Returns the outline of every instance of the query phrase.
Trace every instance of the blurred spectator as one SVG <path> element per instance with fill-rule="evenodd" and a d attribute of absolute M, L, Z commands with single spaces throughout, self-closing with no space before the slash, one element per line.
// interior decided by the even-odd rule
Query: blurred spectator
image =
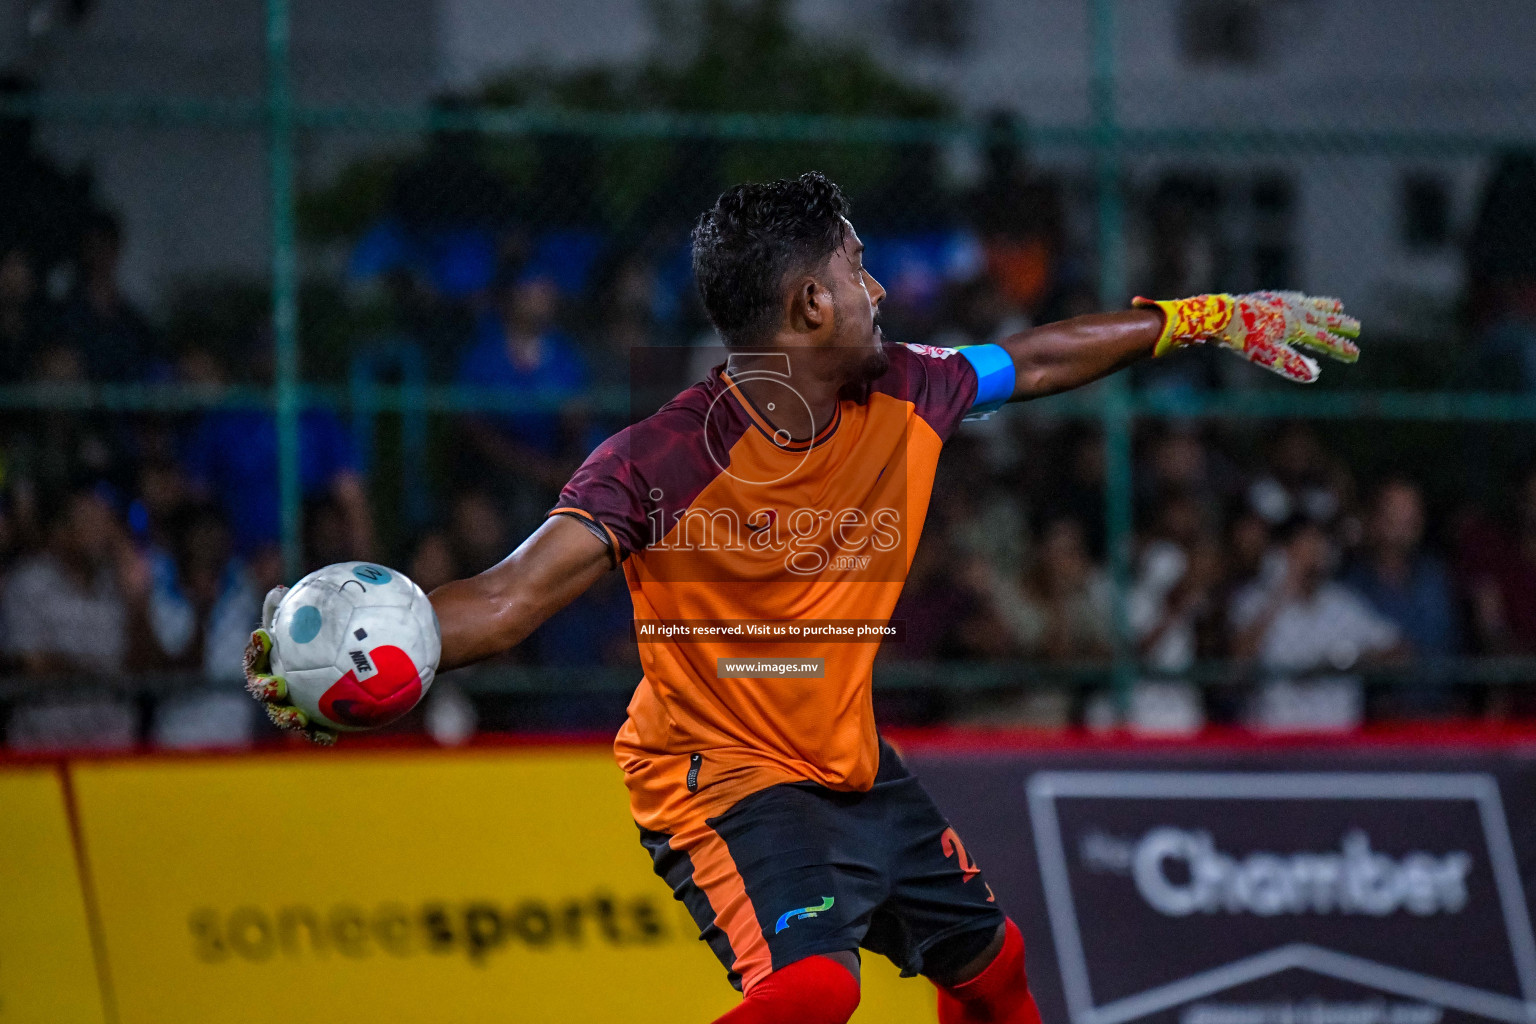
<path fill-rule="evenodd" d="M 1143 580 L 1131 591 L 1129 612 L 1130 624 L 1136 638 L 1138 653 L 1148 667 L 1170 674 L 1186 673 L 1202 662 L 1211 662 L 1225 654 L 1224 636 L 1225 616 L 1222 587 L 1225 566 L 1221 546 L 1205 538 L 1186 552 L 1166 550 L 1155 556 L 1166 561 L 1160 568 L 1149 564 Z M 1140 681 L 1132 692 L 1128 724 L 1141 731 L 1168 734 L 1188 734 L 1199 730 L 1206 719 L 1200 685 L 1167 678 Z"/>
<path fill-rule="evenodd" d="M 131 617 L 145 612 L 150 583 L 147 565 L 132 549 L 107 500 L 94 489 L 80 489 L 69 495 L 47 520 L 47 547 L 15 565 L 4 586 L 5 646 L 29 674 L 83 671 L 113 674 L 121 672 L 141 653 L 130 649 L 130 625 Z"/>
<path fill-rule="evenodd" d="M 446 534 L 438 530 L 423 535 L 417 542 L 408 562 L 407 575 L 427 593 L 461 576 L 451 542 Z"/>
<path fill-rule="evenodd" d="M 605 383 L 622 385 L 628 382 L 629 354 L 632 349 L 651 344 L 657 325 L 656 304 L 660 286 L 656 267 L 639 252 L 631 252 L 621 256 L 596 284 L 602 321 L 592 351 L 596 358 L 598 378 Z"/>
<path fill-rule="evenodd" d="M 990 275 L 979 275 L 967 280 L 959 282 L 950 287 L 947 297 L 948 305 L 944 325 L 932 339 L 933 344 L 945 347 L 954 347 L 998 342 L 1010 335 L 1028 329 L 1030 322 L 1004 295 L 997 282 Z"/>
<path fill-rule="evenodd" d="M 1312 425 L 1298 421 L 1283 425 L 1271 446 L 1268 469 L 1250 484 L 1247 494 L 1250 507 L 1272 525 L 1279 525 L 1299 515 L 1319 523 L 1328 523 L 1342 515 L 1353 497 L 1353 486 L 1347 470 L 1325 450 Z"/>
<path fill-rule="evenodd" d="M 618 665 L 638 665 L 638 656 L 631 626 L 634 614 L 632 601 L 622 573 L 614 572 L 603 577 L 573 602 L 546 621 L 530 639 L 539 664 L 574 666 L 585 664 Z"/>
<path fill-rule="evenodd" d="M 135 488 L 136 496 L 128 510 L 128 523 L 136 541 L 145 548 L 169 550 L 174 547 L 179 515 L 190 500 L 190 484 L 179 466 L 172 460 L 146 459 L 140 462 Z"/>
<path fill-rule="evenodd" d="M 264 590 L 247 565 L 233 553 L 229 528 L 218 510 L 210 506 L 196 506 L 182 512 L 173 530 L 175 549 L 155 548 L 149 554 L 154 579 L 149 608 L 154 634 L 169 667 L 197 668 L 210 679 L 228 680 L 241 678 L 240 659 L 253 625 L 259 617 Z"/>
<path fill-rule="evenodd" d="M 18 244 L 0 245 L 0 383 L 12 384 L 21 382 L 30 375 L 37 354 L 49 339 L 43 324 L 43 302 L 34 259 L 30 253 Z"/>
<path fill-rule="evenodd" d="M 427 592 L 448 582 L 480 573 L 499 563 L 509 555 L 515 546 L 509 534 L 506 519 L 493 497 L 484 490 L 466 489 L 454 494 L 446 525 L 426 532 L 417 540 L 408 561 L 410 577 Z"/>
<path fill-rule="evenodd" d="M 83 174 L 67 174 L 35 148 L 35 120 L 29 115 L 0 112 L 0 253 L 18 245 L 29 253 L 38 282 L 45 282 L 75 257 L 80 230 L 89 209 L 90 180 Z M 37 92 L 35 84 L 16 75 L 0 75 L 0 100 L 28 99 Z"/>
<path fill-rule="evenodd" d="M 427 695 L 422 714 L 422 724 L 428 734 L 438 743 L 447 746 L 456 746 L 468 742 L 478 730 L 480 718 L 478 708 L 455 679 L 451 678 L 436 681 Z"/>
<path fill-rule="evenodd" d="M 447 519 L 397 555 L 427 590 L 494 565 L 542 518 L 557 488 L 607 425 L 581 408 L 592 384 L 633 387 L 629 354 L 689 328 L 690 271 L 680 223 L 714 195 L 730 148 L 716 139 L 676 146 L 681 167 L 662 195 L 639 199 L 621 238 L 578 229 L 592 210 L 583 198 L 596 167 L 590 140 L 545 140 L 535 158 L 545 188 L 530 204 L 478 150 L 477 135 L 448 124 L 395 176 L 384 212 L 352 252 L 354 277 L 388 288 L 396 326 L 431 353 L 438 376 L 500 393 L 503 410 L 465 418 L 460 454 L 471 486 L 446 495 Z M 1268 728 L 1346 727 L 1362 715 L 1357 665 L 1407 652 L 1446 657 L 1469 645 L 1492 654 L 1536 654 L 1536 473 L 1525 484 L 1515 529 L 1469 531 L 1459 551 L 1475 637 L 1463 645 L 1446 568 L 1424 548 L 1425 510 L 1418 486 L 1395 480 L 1375 494 L 1364 526 L 1353 519 L 1354 477 L 1308 423 L 1275 424 L 1265 462 L 1249 475 L 1227 460 L 1251 435 L 1178 425 L 1152 429 L 1135 478 L 1138 524 L 1154 526 L 1138 555 L 1128 609 L 1139 658 L 1152 672 L 1133 689 L 1129 724 L 1180 732 L 1221 717 L 1220 698 L 1170 678 L 1235 653 L 1269 672 L 1249 714 Z M 116 428 L 127 420 L 62 411 L 30 414 L 0 446 L 0 565 L 17 560 L 0 597 L 4 649 L 32 673 L 160 666 L 228 681 L 260 595 L 275 576 L 277 431 L 266 410 L 202 414 L 174 455 Z M 1104 555 L 1105 450 L 1100 433 L 1041 411 L 967 425 L 950 447 L 900 609 L 907 640 L 884 653 L 914 661 L 1022 658 L 1059 665 L 1105 661 L 1112 651 L 1109 583 L 1095 561 Z M 892 303 L 908 303 L 909 324 L 944 346 L 995 341 L 1039 319 L 1087 311 L 1098 299 L 1072 271 L 1064 182 L 1031 166 L 1015 120 L 993 117 L 981 182 L 957 211 L 938 146 L 898 146 L 860 200 L 872 235 L 870 261 L 891 268 Z M 67 385 L 150 377 L 158 337 L 118 284 L 122 234 L 113 217 L 88 214 L 86 179 L 72 180 L 32 149 L 30 121 L 0 114 L 0 385 L 25 379 Z M 1536 388 L 1536 156 L 1515 152 L 1498 161 L 1466 252 L 1474 332 L 1498 375 Z M 1155 183 L 1146 212 L 1140 291 L 1169 296 L 1215 290 L 1227 252 L 1223 181 L 1173 173 Z M 299 425 L 308 560 L 313 564 L 374 554 L 373 522 L 347 429 L 329 410 L 308 410 Z M 632 662 L 631 611 L 619 574 L 612 574 L 510 657 L 558 665 Z M 151 556 L 147 591 L 121 524 L 96 533 L 53 515 L 41 530 L 37 506 L 78 479 L 109 479 L 138 495 L 126 515 L 132 541 Z M 155 737 L 179 745 L 249 738 L 249 715 L 218 716 L 219 693 L 199 691 L 157 707 Z M 1070 689 L 1048 684 L 989 713 L 991 719 L 1063 725 L 1073 709 Z M 475 706 L 440 682 L 426 715 L 435 736 L 464 738 L 475 728 Z M 1239 362 L 1205 351 L 1139 368 L 1178 386 L 1210 386 L 1206 356 L 1225 369 Z M 80 735 L 132 735 L 132 716 L 110 700 L 83 714 Z M 60 735 L 53 702 L 19 710 L 12 737 Z M 44 624 L 95 617 L 104 628 L 53 629 L 66 651 L 27 649 Z M 182 368 L 187 382 L 224 385 L 225 372 L 196 350 Z M 1332 582 L 1329 541 L 1363 541 L 1343 580 Z M 545 716 L 571 725 L 599 706 L 578 695 Z M 559 299 L 581 293 L 589 317 L 568 325 Z M 614 254 L 587 291 L 595 252 Z M 257 343 L 251 365 L 264 376 L 269 352 Z M 580 328 L 581 349 L 560 328 Z"/>
<path fill-rule="evenodd" d="M 1017 650 L 1025 655 L 1057 664 L 1106 659 L 1112 652 L 1111 598 L 1108 577 L 1090 560 L 1082 525 L 1072 518 L 1058 518 L 1048 522 L 1041 534 L 1035 563 L 995 608 Z"/>
<path fill-rule="evenodd" d="M 1491 654 L 1516 655 L 1536 655 L 1536 469 L 1525 476 L 1517 494 L 1514 535 L 1474 524 L 1462 534 L 1458 554 L 1461 572 L 1472 601 L 1474 626 L 1483 652 Z"/>
<path fill-rule="evenodd" d="M 408 575 L 427 592 L 450 581 L 483 572 L 510 554 L 505 520 L 494 501 L 484 491 L 460 491 L 453 501 L 448 528 L 429 531 L 418 540 L 409 562 Z M 498 715 L 513 714 L 511 721 L 521 726 L 535 721 L 539 727 L 581 727 L 592 724 L 582 719 L 582 696 L 556 695 L 546 702 L 534 700 L 535 709 L 549 712 L 553 720 L 538 719 L 526 706 L 511 712 L 505 699 L 471 699 L 452 677 L 436 682 L 426 700 L 422 721 L 427 731 L 439 744 L 458 745 L 468 741 L 481 726 L 482 707 L 488 707 L 496 725 Z M 629 642 L 628 619 L 617 629 L 603 622 L 603 633 L 581 637 L 581 662 L 595 661 L 594 649 L 610 642 L 614 634 Z M 541 629 L 525 642 L 495 660 L 505 663 L 534 661 Z"/>
<path fill-rule="evenodd" d="M 1128 615 L 1141 660 L 1150 668 L 1171 675 L 1190 671 L 1198 661 L 1209 661 L 1225 655 L 1225 610 L 1222 605 L 1226 566 L 1221 546 L 1211 539 L 1199 502 L 1191 495 L 1169 497 L 1159 515 L 1158 534 L 1143 550 L 1128 601 Z M 1196 731 L 1205 721 L 1199 689 L 1188 683 L 1172 679 L 1142 680 L 1131 694 L 1130 725 L 1150 732 L 1185 733 Z"/>
<path fill-rule="evenodd" d="M 253 705 L 241 687 L 243 649 L 260 615 L 264 588 L 243 562 L 233 555 L 229 529 L 216 509 L 205 506 L 184 510 L 172 529 L 176 548 L 151 550 L 153 585 L 149 601 L 149 621 L 168 668 L 199 672 L 207 683 L 225 685 L 172 694 L 157 705 L 153 730 L 156 743 L 167 747 L 246 746 L 253 737 Z"/>
<path fill-rule="evenodd" d="M 1208 491 L 1210 486 L 1207 448 L 1202 443 L 1197 427 L 1187 424 L 1170 424 L 1153 448 L 1150 461 L 1150 480 L 1158 491 L 1177 490 L 1188 492 Z"/>
<path fill-rule="evenodd" d="M 468 741 L 479 729 L 480 713 L 475 703 L 453 677 L 436 680 L 427 697 L 422 719 L 426 732 L 442 745 L 458 745 Z M 466 569 L 457 556 L 450 535 L 440 529 L 424 534 L 416 544 L 408 564 L 408 575 L 426 592 L 479 570 Z"/>
<path fill-rule="evenodd" d="M 1433 658 L 1449 657 L 1459 650 L 1457 621 L 1449 576 L 1442 562 L 1422 549 L 1425 527 L 1423 500 L 1417 484 L 1405 479 L 1394 479 L 1382 485 L 1376 494 L 1367 525 L 1365 555 L 1352 566 L 1343 579 L 1381 614 L 1396 624 L 1416 655 Z"/>
<path fill-rule="evenodd" d="M 1242 507 L 1230 518 L 1227 528 L 1228 541 L 1226 575 L 1229 590 L 1234 590 L 1246 584 L 1277 579 L 1284 569 L 1283 553 L 1270 546 L 1271 526 L 1267 519 L 1251 509 Z"/>
<path fill-rule="evenodd" d="M 456 495 L 451 512 L 449 539 L 458 574 L 465 576 L 479 573 L 497 564 L 509 555 L 515 546 L 510 540 L 506 518 L 493 498 L 483 490 L 467 490 Z"/>
<path fill-rule="evenodd" d="M 981 273 L 951 285 L 946 294 L 947 308 L 930 343 L 944 348 L 997 342 L 1030 326 L 1029 321 L 1003 295 L 996 281 L 989 275 Z M 993 415 L 980 420 L 968 422 L 958 440 L 977 445 L 980 468 L 1004 475 L 1012 474 L 1025 457 L 1024 446 L 1019 443 L 1019 420 L 1010 416 Z M 993 495 L 990 504 L 993 511 L 1021 497 L 1017 494 Z M 1002 537 L 1023 539 L 1023 531 L 1011 529 Z"/>
<path fill-rule="evenodd" d="M 465 386 L 496 389 L 509 397 L 575 400 L 590 383 L 590 374 L 572 342 L 554 326 L 559 296 L 552 281 L 543 277 L 514 282 L 500 289 L 495 313 L 482 317 L 475 340 L 459 367 L 458 382 Z M 558 410 L 476 415 L 467 419 L 463 430 L 473 464 L 464 466 L 465 477 L 483 480 L 489 475 L 504 490 L 509 516 L 519 533 L 536 526 L 579 460 L 569 450 L 566 426 Z"/>
<path fill-rule="evenodd" d="M 1403 652 L 1402 634 L 1396 625 L 1373 610 L 1356 592 L 1329 579 L 1334 556 L 1329 537 L 1319 525 L 1303 516 L 1290 522 L 1283 534 L 1285 569 L 1277 580 L 1256 580 L 1235 593 L 1229 614 L 1233 635 L 1233 654 L 1239 658 L 1255 659 L 1268 676 L 1261 682 L 1249 714 L 1253 726 L 1270 731 L 1313 730 L 1336 731 L 1355 728 L 1363 718 L 1363 686 L 1358 676 L 1341 674 L 1356 666 L 1392 659 Z"/>
<path fill-rule="evenodd" d="M 972 423 L 949 443 L 938 468 L 929 509 L 930 521 L 942 524 L 946 543 L 954 547 L 957 560 L 979 559 L 1004 578 L 1015 578 L 1023 572 L 1032 542 L 1025 497 L 1019 488 L 1000 485 L 986 458 L 995 452 L 991 434 L 982 435 L 970 428 L 982 425 Z M 937 525 L 925 538 L 938 531 Z"/>
<path fill-rule="evenodd" d="M 26 536 L 26 525 L 22 520 L 24 514 L 30 514 L 30 509 L 24 510 L 18 507 L 31 501 L 23 498 L 14 488 L 5 486 L 12 482 L 0 477 L 0 580 L 16 555 L 29 547 L 28 542 L 31 538 Z M 8 454 L 4 447 L 0 447 L 0 472 L 7 468 Z"/>
<path fill-rule="evenodd" d="M 70 483 L 82 479 L 104 480 L 125 489 L 132 484 L 131 441 L 123 416 L 106 413 L 82 413 L 66 407 L 38 413 L 31 418 L 24 435 L 27 441 L 24 472 L 44 491 L 66 490 Z M 68 346 L 54 346 L 34 355 L 35 381 L 44 384 L 79 385 L 87 382 L 78 350 Z"/>
<path fill-rule="evenodd" d="M 1102 558 L 1105 552 L 1105 451 L 1102 433 L 1093 429 L 1074 426 L 1067 431 L 1059 446 L 1065 449 L 1064 456 L 1054 458 L 1050 469 L 1040 481 L 1038 505 L 1046 520 L 1071 519 L 1080 525 L 1090 557 Z"/>
<path fill-rule="evenodd" d="M 919 662 L 998 656 L 1007 652 L 1007 641 L 991 611 L 990 579 L 985 563 L 964 556 L 950 542 L 943 521 L 928 524 L 924 542 L 917 546 L 901 596 L 890 619 L 901 624 L 903 641 L 883 645 L 880 654 L 885 659 Z"/>
<path fill-rule="evenodd" d="M 591 385 L 628 393 L 632 402 L 641 401 L 650 375 L 638 368 L 635 352 L 654 354 L 665 344 L 674 358 L 685 358 L 673 324 L 662 323 L 661 309 L 675 300 L 668 296 L 658 266 L 642 251 L 631 250 L 618 253 L 598 276 L 594 289 L 597 318 L 583 338 L 583 361 L 593 369 Z M 571 453 L 584 455 L 629 423 L 622 410 L 616 414 L 600 414 L 575 404 L 566 410 L 566 430 L 579 449 Z M 699 377 L 691 375 L 667 391 L 665 401 Z M 716 360 L 701 370 L 700 377 L 721 360 Z"/>
<path fill-rule="evenodd" d="M 36 411 L 2 421 L 12 429 L 6 444 L 3 480 L 11 499 L 18 539 L 27 544 L 43 544 L 40 507 L 72 491 L 81 480 L 95 480 L 123 490 L 133 485 L 133 471 L 123 417 L 105 413 L 88 413 L 66 408 Z M 31 355 L 33 381 L 43 384 L 78 385 L 85 381 L 77 351 L 66 346 L 54 346 Z"/>
<path fill-rule="evenodd" d="M 677 253 L 636 248 L 619 250 L 597 274 L 592 291 L 597 318 L 588 333 L 582 350 L 593 371 L 593 383 L 612 388 L 634 387 L 632 355 L 636 350 L 662 345 L 681 346 L 688 340 L 679 333 L 681 314 L 676 267 Z M 686 282 L 690 297 L 693 292 L 691 267 L 688 263 Z M 613 429 L 621 429 L 628 422 L 616 422 Z M 685 256 L 692 250 L 682 245 L 680 252 Z"/>
<path fill-rule="evenodd" d="M 156 336 L 145 316 L 121 292 L 118 275 L 121 252 L 121 227 L 116 217 L 99 211 L 89 219 L 80 245 L 79 276 L 60 313 L 58 327 L 63 338 L 81 354 L 86 378 L 98 382 L 125 382 L 163 376 L 167 368 L 160 359 Z"/>
<path fill-rule="evenodd" d="M 1022 140 L 1022 127 L 1013 113 L 995 112 L 988 122 L 984 177 L 971 199 L 972 221 L 983 242 L 987 273 L 998 285 L 1004 298 L 1032 320 L 1037 320 L 1059 283 L 1065 220 L 1062 190 L 1059 181 L 1030 167 Z"/>
<path fill-rule="evenodd" d="M 1106 659 L 1112 651 L 1110 584 L 1087 556 L 1081 525 L 1073 519 L 1051 519 L 1042 532 L 1033 563 L 1021 577 L 1006 577 L 984 558 L 973 558 L 957 575 L 984 601 L 940 610 L 952 631 L 962 627 L 986 642 L 985 653 L 991 657 L 1023 658 L 1069 668 Z M 972 709 L 965 717 L 977 724 L 1064 728 L 1071 722 L 1075 689 L 1057 680 L 1026 677 L 1027 689 L 1021 694 L 1000 700 L 987 698 L 965 703 Z M 917 561 L 921 561 L 931 541 L 927 539 L 918 548 Z M 930 615 L 926 604 L 913 606 L 913 614 Z"/>
<path fill-rule="evenodd" d="M 1170 496 L 1189 497 L 1202 506 L 1215 507 L 1216 503 L 1236 489 L 1235 471 L 1205 441 L 1198 427 L 1191 423 L 1169 423 L 1151 442 L 1135 475 L 1139 511 L 1156 513 L 1163 501 Z"/>
<path fill-rule="evenodd" d="M 0 608 L 6 652 L 29 675 L 67 675 L 114 676 L 149 663 L 155 658 L 148 611 L 152 577 L 147 561 L 134 550 L 107 500 L 93 488 L 75 489 L 47 519 L 46 548 L 19 561 L 5 582 Z M 135 741 L 138 713 L 128 701 L 84 687 L 50 687 L 18 702 L 9 722 L 8 739 L 12 746 L 29 749 L 48 747 L 124 747 Z"/>
<path fill-rule="evenodd" d="M 339 501 L 333 492 L 305 502 L 303 522 L 304 566 L 310 570 L 335 563 L 367 557 L 356 553 L 355 540 L 353 532 L 353 517 L 343 503 Z M 258 551 L 272 550 L 272 546 L 265 546 Z"/>
<path fill-rule="evenodd" d="M 183 453 L 185 470 L 194 487 L 213 500 L 223 512 L 231 528 L 235 552 L 248 556 L 281 540 L 277 423 L 274 414 L 263 408 L 212 409 L 203 414 L 188 436 Z M 329 410 L 312 408 L 300 413 L 298 429 L 300 486 L 305 501 L 330 501 L 343 539 L 340 551 L 350 558 L 371 558 L 373 546 L 373 519 L 349 433 L 336 415 Z M 258 373 L 265 368 L 270 377 L 269 360 L 257 360 Z M 203 372 L 216 373 L 222 383 L 222 370 L 207 364 Z"/>

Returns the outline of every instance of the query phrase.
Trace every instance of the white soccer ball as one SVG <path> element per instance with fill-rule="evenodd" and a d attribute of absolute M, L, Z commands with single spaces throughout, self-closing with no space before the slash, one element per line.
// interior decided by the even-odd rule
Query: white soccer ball
<path fill-rule="evenodd" d="M 441 653 L 441 632 L 433 607 L 422 589 L 402 573 L 368 562 L 336 563 L 305 576 L 282 597 L 271 626 L 273 673 L 286 679 L 290 701 L 321 725 L 348 731 L 376 728 L 400 718 L 419 702 L 432 683 Z"/>

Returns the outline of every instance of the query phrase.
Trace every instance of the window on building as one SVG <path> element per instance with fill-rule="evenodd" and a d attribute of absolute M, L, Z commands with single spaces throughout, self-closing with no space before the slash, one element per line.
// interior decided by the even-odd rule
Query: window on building
<path fill-rule="evenodd" d="M 1430 173 L 1414 172 L 1403 176 L 1399 192 L 1401 235 L 1404 245 L 1414 251 L 1431 251 L 1445 248 L 1451 241 L 1450 212 L 1450 197 L 1447 182 L 1440 176 Z"/>
<path fill-rule="evenodd" d="M 973 11 L 972 0 L 898 0 L 891 8 L 892 29 L 897 39 L 904 45 L 914 49 L 935 51 L 951 55 L 964 51 L 969 41 Z"/>
<path fill-rule="evenodd" d="M 1254 65 L 1263 58 L 1263 0 L 1182 0 L 1179 10 L 1181 47 L 1184 58 L 1191 63 L 1205 64 Z"/>
<path fill-rule="evenodd" d="M 1258 288 L 1289 288 L 1297 285 L 1294 237 L 1296 198 L 1294 183 L 1282 172 L 1261 173 L 1252 181 L 1249 192 L 1250 203 L 1248 249 L 1253 282 Z"/>

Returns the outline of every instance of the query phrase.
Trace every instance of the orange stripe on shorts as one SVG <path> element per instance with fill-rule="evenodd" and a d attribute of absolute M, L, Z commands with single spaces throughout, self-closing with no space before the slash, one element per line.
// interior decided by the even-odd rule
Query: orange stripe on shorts
<path fill-rule="evenodd" d="M 724 841 L 713 829 L 704 826 L 685 836 L 676 836 L 671 842 L 675 849 L 682 839 L 693 865 L 693 881 L 705 894 L 715 914 L 715 923 L 726 935 L 735 958 L 733 969 L 741 976 L 743 992 L 749 992 L 754 985 L 773 971 L 771 953 L 758 921 L 756 911 L 746 891 L 744 882 Z"/>

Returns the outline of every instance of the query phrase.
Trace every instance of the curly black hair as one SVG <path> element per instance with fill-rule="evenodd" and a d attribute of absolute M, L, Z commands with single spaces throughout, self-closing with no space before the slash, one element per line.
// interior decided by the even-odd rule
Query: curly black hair
<path fill-rule="evenodd" d="M 793 179 L 738 185 L 722 194 L 711 209 L 701 215 L 692 233 L 694 277 L 709 318 L 728 346 L 735 347 L 765 343 L 778 326 L 784 281 L 789 274 L 819 269 L 844 242 L 849 203 L 837 185 L 813 170 Z"/>

